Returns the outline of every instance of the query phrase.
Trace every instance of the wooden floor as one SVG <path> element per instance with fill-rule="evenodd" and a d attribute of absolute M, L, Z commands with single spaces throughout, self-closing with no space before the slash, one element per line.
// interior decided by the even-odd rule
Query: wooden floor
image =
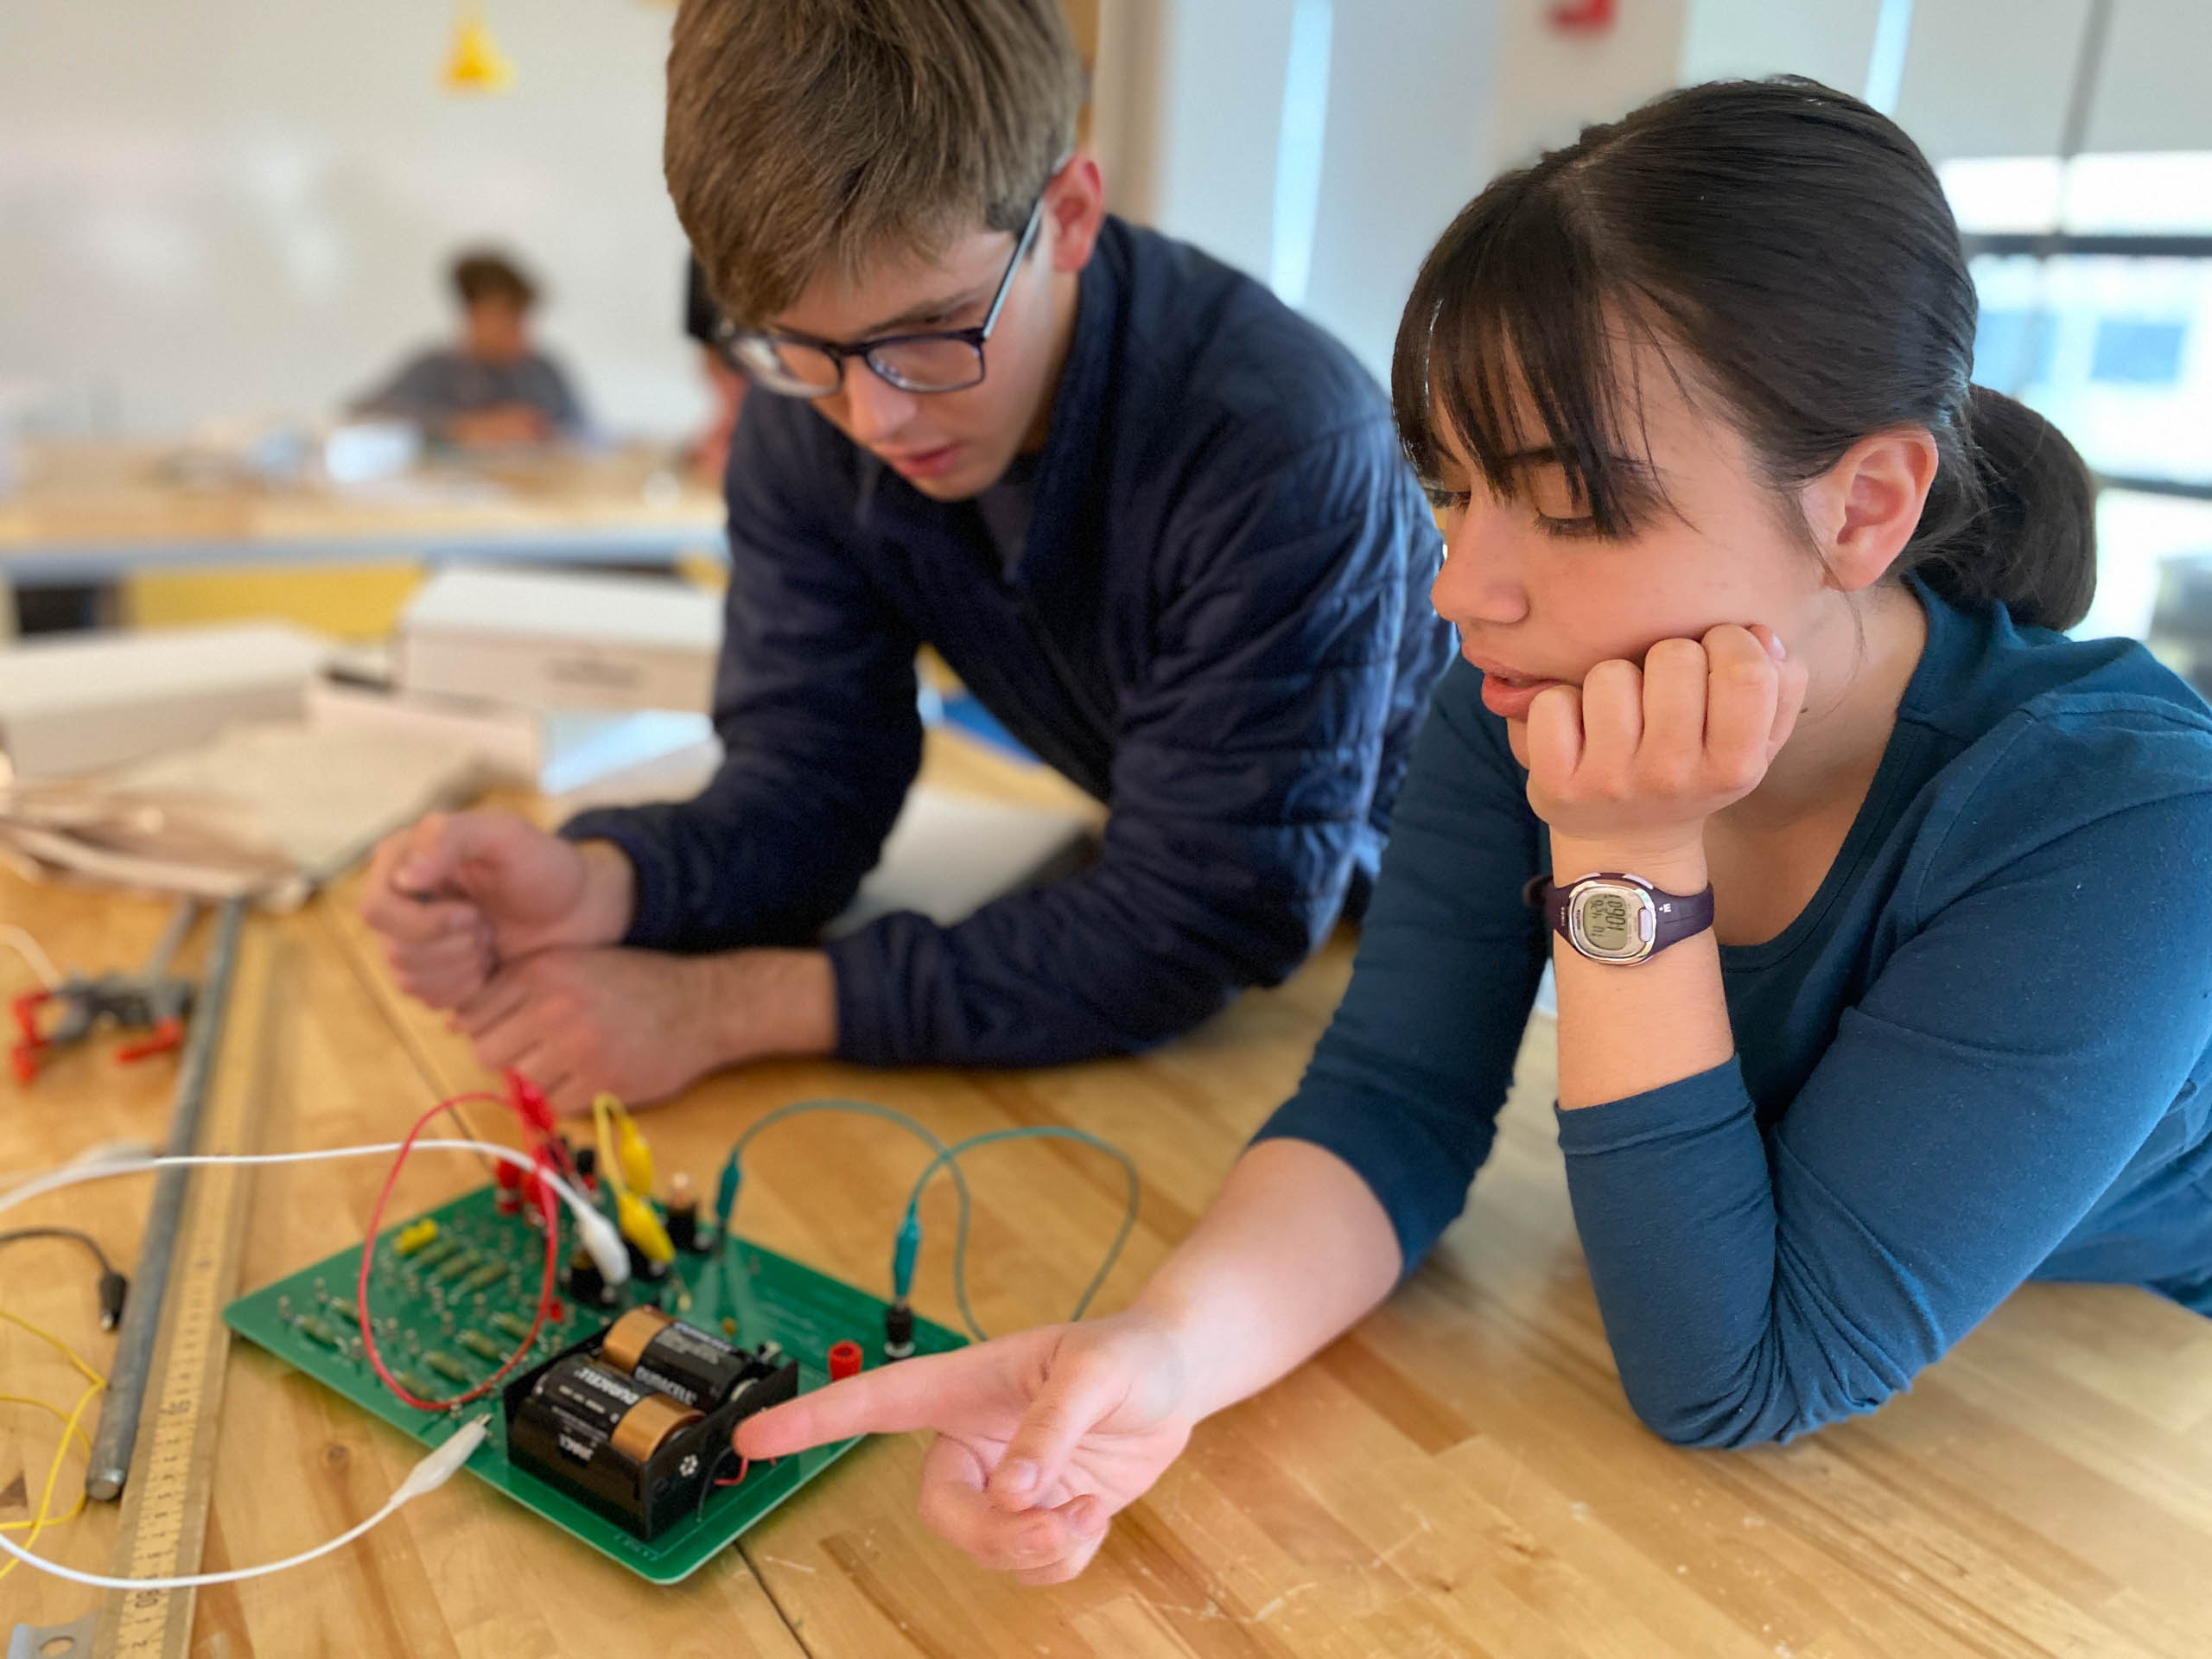
<path fill-rule="evenodd" d="M 976 1569 L 927 1535 L 914 1515 L 918 1438 L 866 1446 L 685 1586 L 652 1589 L 467 1480 L 454 1481 L 339 1555 L 285 1576 L 202 1592 L 194 1651 L 205 1656 L 1948 1656 L 2212 1654 L 2212 1323 L 2126 1288 L 2031 1287 L 1880 1414 L 1780 1450 L 1684 1453 L 1649 1437 L 1624 1405 L 1573 1234 L 1548 1109 L 1554 1058 L 1544 1022 L 1531 1030 L 1496 1155 L 1445 1246 L 1380 1313 L 1283 1384 L 1201 1427 L 1184 1460 L 1127 1513 L 1089 1574 L 1058 1590 L 1025 1590 Z M 995 1075 L 776 1065 L 716 1080 L 644 1119 L 662 1170 L 709 1173 L 738 1129 L 791 1099 L 855 1094 L 912 1111 L 947 1137 L 1014 1124 L 1071 1123 L 1114 1139 L 1137 1158 L 1147 1182 L 1141 1223 L 1103 1305 L 1124 1300 L 1195 1217 L 1251 1129 L 1291 1087 L 1350 970 L 1343 938 L 1281 990 L 1249 995 L 1195 1035 L 1141 1060 Z M 267 1149 L 383 1139 L 436 1096 L 483 1082 L 460 1042 L 390 988 L 342 892 L 297 915 L 254 924 L 274 965 L 268 1006 L 238 1009 L 225 1064 L 256 1069 Z M 265 1561 L 332 1535 L 376 1509 L 415 1459 L 414 1446 L 254 1350 L 233 1350 L 207 1567 Z M 993 1329 L 1064 1316 L 1119 1218 L 1118 1169 L 1049 1142 L 976 1159 L 976 1306 Z M 749 1161 L 740 1227 L 772 1247 L 874 1285 L 919 1152 L 866 1123 L 822 1117 L 777 1129 Z M 41 1169 L 100 1141 L 160 1134 L 170 1074 L 73 1054 L 27 1092 L 0 1084 L 0 1170 Z M 383 1168 L 368 1160 L 257 1174 L 243 1273 L 255 1285 L 356 1239 Z M 28 887 L 0 874 L 0 918 L 27 925 L 66 963 L 135 962 L 160 931 L 160 903 Z M 87 1270 L 60 1245 L 0 1254 L 0 1306 L 46 1323 L 105 1362 Z M 27 1515 L 53 1450 L 52 1420 L 0 1405 L 0 1520 Z M 128 1255 L 147 1189 L 137 1180 L 8 1218 L 73 1221 Z M 90 1609 L 92 1593 L 21 1570 L 0 1582 L 0 1623 L 59 1624 Z M 0 1392 L 73 1399 L 68 1372 L 36 1344 L 0 1325 Z M 113 1517 L 102 1511 L 48 1535 L 41 1549 L 86 1568 L 105 1567 Z M 938 1193 L 918 1302 L 949 1320 L 947 1194 Z M 397 1204 L 436 1202 L 480 1177 L 461 1158 L 410 1174 Z"/>

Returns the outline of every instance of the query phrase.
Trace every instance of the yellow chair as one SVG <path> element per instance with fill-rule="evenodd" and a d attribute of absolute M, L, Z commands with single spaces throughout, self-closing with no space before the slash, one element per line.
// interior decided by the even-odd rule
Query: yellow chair
<path fill-rule="evenodd" d="M 128 626 L 154 628 L 259 618 L 278 618 L 347 640 L 382 639 L 392 633 L 401 610 L 424 577 L 423 567 L 411 562 L 280 568 L 255 567 L 133 574 L 122 582 L 122 619 Z"/>

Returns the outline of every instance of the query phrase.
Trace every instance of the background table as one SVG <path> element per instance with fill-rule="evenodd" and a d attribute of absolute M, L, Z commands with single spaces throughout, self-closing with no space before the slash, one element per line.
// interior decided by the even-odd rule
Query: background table
<path fill-rule="evenodd" d="M 978 1571 L 925 1533 L 913 1511 L 921 1436 L 868 1445 L 682 1587 L 653 1590 L 465 1478 L 417 1503 L 348 1551 L 296 1573 L 201 1594 L 195 1648 L 200 1654 L 928 1656 L 2203 1656 L 2212 1638 L 2212 1323 L 2133 1289 L 2031 1286 L 1880 1414 L 1778 1449 L 1700 1454 L 1667 1447 L 1635 1423 L 1621 1396 L 1573 1230 L 1553 1128 L 1551 1033 L 1539 1020 L 1523 1046 L 1518 1085 L 1466 1218 L 1386 1306 L 1287 1381 L 1200 1427 L 1185 1457 L 1119 1521 L 1093 1568 L 1073 1586 L 1034 1592 Z M 1294 1083 L 1349 973 L 1352 942 L 1341 937 L 1281 989 L 1249 995 L 1195 1034 L 1143 1058 L 1026 1072 L 883 1071 L 782 1062 L 714 1079 L 642 1118 L 661 1170 L 709 1174 L 743 1126 L 791 1099 L 854 1094 L 914 1112 L 946 1138 L 1018 1124 L 1069 1123 L 1112 1138 L 1136 1156 L 1147 1180 L 1142 1220 L 1101 1305 L 1122 1302 L 1192 1221 L 1249 1132 Z M 346 887 L 298 915 L 253 924 L 273 960 L 269 1004 L 237 1010 L 225 1064 L 255 1068 L 269 1150 L 385 1138 L 434 1097 L 483 1082 L 461 1042 L 391 989 Z M 207 1567 L 266 1560 L 331 1535 L 374 1510 L 416 1459 L 414 1445 L 244 1345 L 232 1357 Z M 991 1329 L 1064 1316 L 1119 1218 L 1119 1168 L 1077 1147 L 1045 1143 L 976 1157 L 975 1304 Z M 799 1119 L 763 1139 L 749 1163 L 740 1227 L 776 1249 L 874 1286 L 920 1149 L 856 1119 Z M 169 1080 L 163 1069 L 119 1071 L 100 1049 L 64 1059 L 31 1090 L 0 1092 L 0 1169 L 45 1167 L 98 1141 L 160 1134 Z M 256 1175 L 244 1274 L 255 1285 L 356 1239 L 383 1166 L 362 1160 Z M 0 917 L 28 925 L 67 963 L 136 961 L 160 930 L 160 902 L 26 887 L 0 876 Z M 0 1304 L 48 1324 L 102 1362 L 88 1268 L 62 1247 L 16 1245 L 0 1258 Z M 26 1514 L 53 1448 L 51 1420 L 0 1407 L 0 1519 Z M 1046 798 L 1058 785 L 933 735 L 931 780 Z M 49 1217 L 86 1225 L 127 1258 L 147 1188 L 139 1179 L 95 1187 Z M 21 1570 L 0 1584 L 0 1623 L 58 1624 L 88 1609 L 90 1593 Z M 73 1399 L 68 1372 L 35 1343 L 0 1326 L 0 1391 Z M 949 1321 L 950 1193 L 932 1199 L 917 1303 Z M 415 1169 L 397 1198 L 404 1214 L 481 1179 L 462 1157 Z M 113 1517 L 99 1512 L 41 1541 L 60 1560 L 102 1567 Z"/>
<path fill-rule="evenodd" d="M 662 451 L 641 447 L 493 454 L 433 462 L 391 480 L 347 489 L 314 482 L 267 483 L 194 466 L 176 447 L 87 442 L 31 445 L 20 488 L 0 499 L 0 636 L 12 630 L 12 586 L 95 584 L 132 575 L 194 569 L 499 559 L 665 565 L 691 555 L 722 556 L 724 511 L 719 493 L 692 480 Z"/>

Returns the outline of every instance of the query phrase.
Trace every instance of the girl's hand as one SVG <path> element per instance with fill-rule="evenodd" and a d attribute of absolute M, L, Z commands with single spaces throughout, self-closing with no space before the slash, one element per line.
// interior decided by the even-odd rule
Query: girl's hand
<path fill-rule="evenodd" d="M 1706 819 L 1754 790 L 1795 727 L 1808 681 L 1804 666 L 1790 661 L 1770 629 L 1723 624 L 1698 639 L 1663 639 L 1648 651 L 1643 668 L 1625 660 L 1607 660 L 1591 669 L 1580 687 L 1556 686 L 1544 690 L 1531 705 L 1523 731 L 1510 732 L 1517 757 L 1529 768 L 1529 803 L 1558 841 L 1604 846 L 1655 862 L 1700 851 Z"/>
<path fill-rule="evenodd" d="M 1090 1562 L 1104 1539 L 1110 1517 L 1145 1491 L 1185 1446 L 1193 1423 L 1185 1353 L 1174 1335 L 1156 1319 L 1133 1311 L 1095 1321 L 1038 1328 L 956 1351 L 887 1364 L 816 1391 L 741 1423 L 734 1440 L 740 1453 L 759 1461 L 861 1433 L 931 1429 L 938 1434 L 923 1465 L 919 1510 L 926 1525 L 984 1566 L 1039 1586 L 1073 1579 Z"/>

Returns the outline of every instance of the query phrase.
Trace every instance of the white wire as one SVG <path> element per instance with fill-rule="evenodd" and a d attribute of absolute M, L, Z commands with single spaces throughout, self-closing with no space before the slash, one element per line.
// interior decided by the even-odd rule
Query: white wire
<path fill-rule="evenodd" d="M 158 1148 L 153 1141 L 140 1138 L 112 1141 L 87 1147 L 66 1161 L 62 1167 L 82 1167 L 125 1161 L 143 1160 L 158 1155 Z M 0 1175 L 0 1192 L 10 1191 L 37 1177 L 37 1172 Z"/>
<path fill-rule="evenodd" d="M 462 1427 L 414 1466 L 407 1478 L 378 1512 L 343 1534 L 307 1551 L 277 1561 L 221 1573 L 162 1579 L 123 1579 L 84 1573 L 36 1556 L 0 1532 L 0 1549 L 37 1570 L 91 1587 L 130 1589 L 176 1589 L 240 1581 L 278 1573 L 328 1554 L 360 1537 L 412 1498 L 442 1483 L 482 1441 L 489 1424 L 480 1417 Z M 215 1154 L 136 1158 L 65 1166 L 24 1181 L 0 1195 L 0 1214 L 45 1194 L 87 1183 L 168 1166 L 272 1165 L 396 1154 L 405 1143 L 393 1142 L 276 1154 Z M 486 1154 L 525 1170 L 534 1169 L 557 1192 L 580 1221 L 587 1216 L 605 1227 L 605 1220 L 571 1185 L 515 1149 L 498 1143 L 454 1138 L 416 1140 L 413 1150 L 467 1150 Z"/>
<path fill-rule="evenodd" d="M 61 983 L 62 976 L 35 938 L 20 925 L 0 923 L 0 941 L 8 944 L 32 970 L 46 989 L 51 991 Z"/>
<path fill-rule="evenodd" d="M 0 1533 L 0 1548 L 21 1561 L 57 1578 L 95 1588 L 159 1590 L 191 1588 L 235 1582 L 268 1575 L 310 1562 L 350 1544 L 390 1516 L 408 1502 L 442 1484 L 481 1445 L 488 1431 L 488 1420 L 480 1416 L 462 1427 L 415 1465 L 401 1485 L 377 1512 L 343 1534 L 314 1548 L 277 1561 L 216 1573 L 157 1578 L 123 1578 L 85 1573 L 40 1558 Z"/>
<path fill-rule="evenodd" d="M 0 1214 L 47 1193 L 87 1183 L 168 1166 L 276 1165 L 397 1154 L 405 1143 L 391 1142 L 276 1154 L 194 1154 L 117 1158 L 88 1164 L 73 1164 L 22 1181 L 0 1194 Z M 480 1153 L 526 1171 L 535 1168 L 576 1215 L 605 1219 L 565 1179 L 535 1164 L 531 1157 L 505 1145 L 469 1139 L 417 1139 L 413 1150 L 458 1150 Z"/>
<path fill-rule="evenodd" d="M 124 1578 L 84 1573 L 35 1555 L 0 1532 L 0 1548 L 23 1563 L 57 1578 L 94 1588 L 149 1590 L 182 1589 L 239 1581 L 271 1574 L 310 1562 L 349 1544 L 385 1520 L 401 1506 L 397 1493 L 378 1511 L 345 1533 L 312 1548 L 281 1560 L 224 1572 L 162 1578 Z"/>
<path fill-rule="evenodd" d="M 280 1164 L 398 1154 L 409 1142 L 390 1142 L 283 1154 L 189 1155 L 106 1159 L 92 1164 L 74 1163 L 0 1192 L 0 1214 L 40 1195 L 82 1183 L 166 1166 Z M 416 1150 L 473 1150 L 526 1171 L 537 1171 L 569 1207 L 582 1243 L 610 1285 L 626 1283 L 630 1271 L 626 1249 L 613 1223 L 561 1177 L 512 1147 L 471 1139 L 419 1139 L 411 1143 Z"/>

